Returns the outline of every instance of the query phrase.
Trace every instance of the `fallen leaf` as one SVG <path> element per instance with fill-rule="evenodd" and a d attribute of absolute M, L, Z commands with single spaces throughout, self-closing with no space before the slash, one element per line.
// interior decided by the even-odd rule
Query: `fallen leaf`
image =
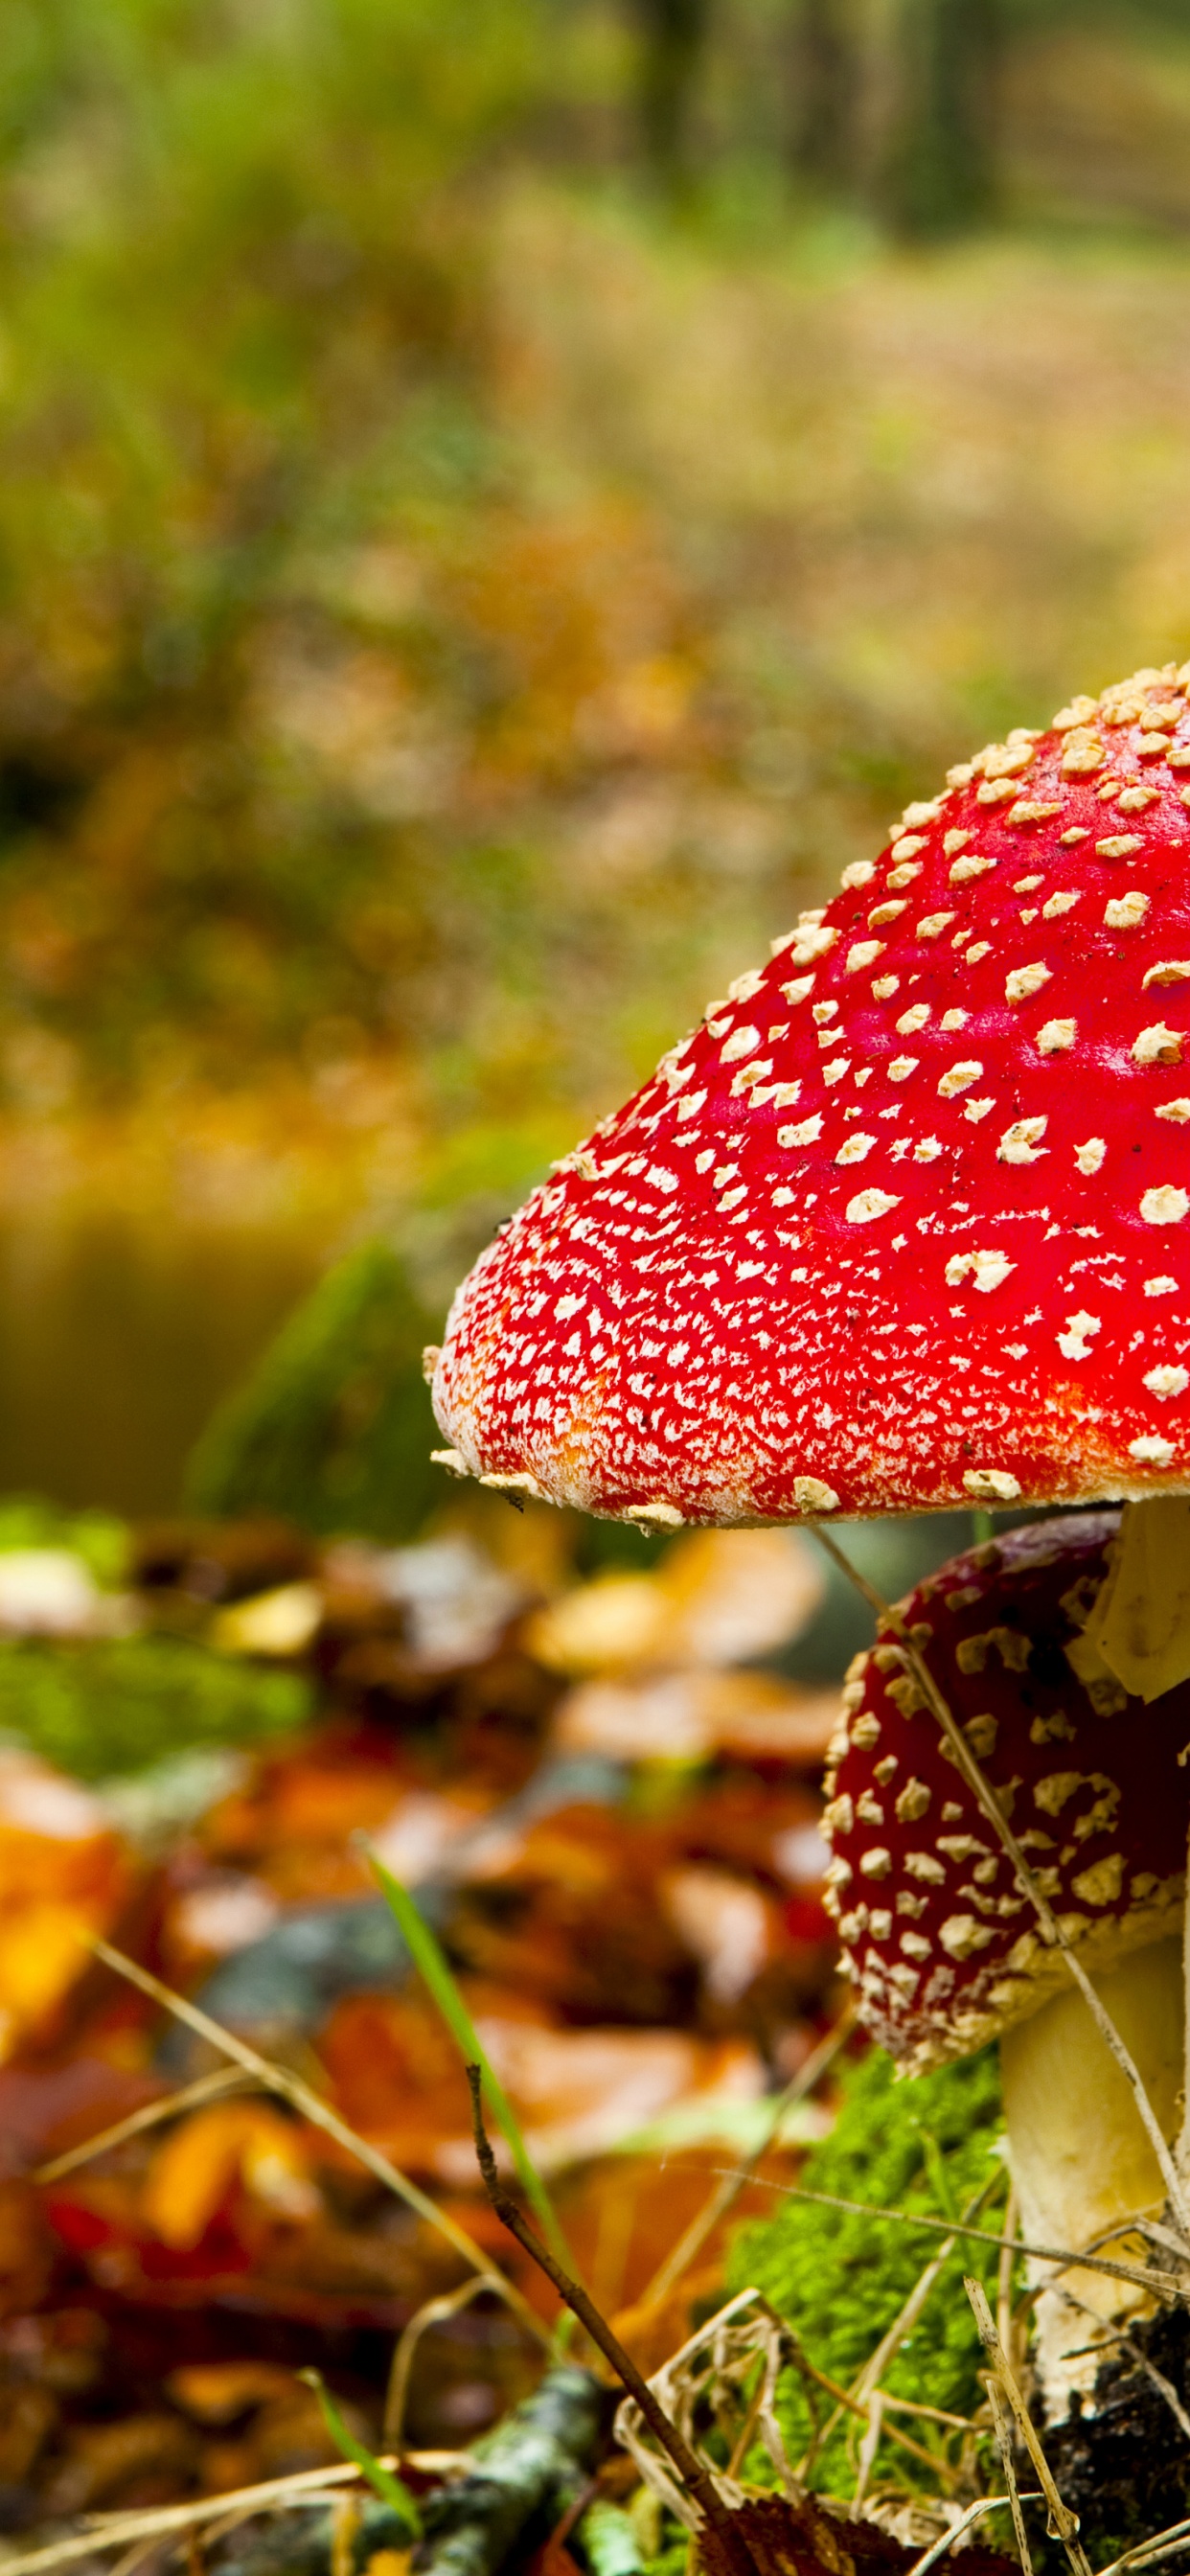
<path fill-rule="evenodd" d="M 239 2187 L 255 2198 L 275 2217 L 294 2224 L 314 2217 L 319 2206 L 304 2142 L 298 2128 L 264 2103 L 230 2102 L 208 2106 L 180 2121 L 154 2153 L 141 2193 L 140 2206 L 145 2224 L 169 2247 L 184 2250 L 197 2247 L 211 2222 Z"/>

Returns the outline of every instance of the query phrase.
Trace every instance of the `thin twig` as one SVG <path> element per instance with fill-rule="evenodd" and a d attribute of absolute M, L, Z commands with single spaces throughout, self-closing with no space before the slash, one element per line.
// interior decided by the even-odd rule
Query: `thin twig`
<path fill-rule="evenodd" d="M 1011 2420 L 999 2382 L 994 2374 L 988 2373 L 984 2382 L 991 2414 L 994 2434 L 1006 2483 L 1022 2576 L 1032 2576 L 1032 2562 L 1013 2456 Z"/>
<path fill-rule="evenodd" d="M 1177 2167 L 1148 2095 L 1140 2072 L 1039 1884 L 987 1778 L 933 1678 L 899 1611 L 883 1599 L 819 1522 L 812 1523 L 814 1533 L 826 1553 L 900 1641 L 908 1663 L 950 1747 L 958 1767 L 1014 1865 L 1020 1887 L 1034 1907 L 1046 1942 L 1061 1952 L 1105 2044 L 1132 2091 L 1143 2124 L 1155 2152 L 1168 2196 L 1190 2253 L 1190 2213 Z"/>
<path fill-rule="evenodd" d="M 655 2273 L 637 2305 L 642 2312 L 660 2306 L 689 2266 L 748 2184 L 774 2142 L 789 2111 L 810 2095 L 836 2058 L 855 2026 L 857 2016 L 853 2004 L 848 2003 L 832 2028 L 774 2101 L 760 2142 L 737 2168 L 723 2177 Z"/>
<path fill-rule="evenodd" d="M 471 2091 L 475 2150 L 488 2198 L 497 2215 L 558 2291 L 636 2404 L 704 2521 L 712 2528 L 737 2576 L 757 2576 L 756 2564 L 731 2511 L 720 2496 L 711 2473 L 697 2458 L 584 2288 L 566 2274 L 549 2247 L 538 2236 L 502 2184 L 484 2124 L 481 2068 L 469 2065 L 467 2075 Z"/>
<path fill-rule="evenodd" d="M 1040 2246 L 964 2223 L 864 2202 L 801 2185 L 781 2183 L 766 2177 L 755 2177 L 757 2187 L 784 2196 L 791 2197 L 913 2229 L 952 2235 L 997 2248 L 1006 2247 L 1026 2258 L 1050 2262 L 1062 2269 L 1091 2269 L 1131 2283 L 1157 2295 L 1173 2299 L 1185 2296 L 1185 2276 L 1121 2263 L 1081 2251 Z"/>
<path fill-rule="evenodd" d="M 46 2186 L 140 2134 L 234 2091 L 247 2089 L 250 2079 L 241 2067 L 219 2068 L 175 2092 L 143 2105 L 123 2119 L 35 2169 L 28 2179 L 38 2186 Z"/>
<path fill-rule="evenodd" d="M 905 2412 L 966 2432 L 972 2431 L 971 2418 L 959 2415 L 951 2410 L 936 2407 L 923 2402 L 893 2395 L 886 2391 L 882 2391 L 883 2399 L 886 2412 Z"/>
<path fill-rule="evenodd" d="M 858 2521 L 871 2477 L 883 2430 L 884 2392 L 877 2386 L 866 2393 L 868 2420 L 858 2454 L 856 2483 L 851 2505 L 851 2518 Z"/>
<path fill-rule="evenodd" d="M 1101 2572 L 1103 2576 L 1120 2576 L 1120 2570 L 1145 2566 L 1174 2548 L 1190 2546 L 1190 2520 L 1183 2520 L 1149 2539 L 1135 2544 Z"/>
<path fill-rule="evenodd" d="M 995 2376 L 1014 2415 L 1023 2440 L 1033 2462 L 1049 2511 L 1049 2524 L 1052 2535 L 1061 2540 L 1075 2576 L 1092 2576 L 1088 2560 L 1078 2537 L 1079 2519 L 1063 2502 L 1051 2472 L 1018 2383 L 1003 2348 L 981 2284 L 968 2275 L 964 2283 L 982 2343 L 992 2363 Z"/>
<path fill-rule="evenodd" d="M 110 2572 L 110 2576 L 132 2576 L 135 2569 L 147 2563 L 155 2555 L 156 2546 L 155 2542 L 142 2540 L 133 2544 L 131 2548 L 118 2560 L 115 2567 Z"/>
<path fill-rule="evenodd" d="M 267 2059 L 152 1974 L 99 1937 L 91 1945 L 99 1958 L 248 2072 L 263 2088 L 288 2100 L 304 2118 L 333 2139 L 450 2242 L 463 2259 L 510 2306 L 537 2341 L 552 2350 L 552 2338 L 521 2292 L 483 2253 L 461 2227 L 393 2163 L 336 2115 L 300 2077 Z"/>
<path fill-rule="evenodd" d="M 853 2384 L 855 2396 L 862 2398 L 879 2384 L 906 2335 L 911 2332 L 957 2240 L 954 2226 L 934 2256 L 930 2258 L 910 2293 Z M 1000 2172 L 994 2172 L 974 2195 L 961 2213 L 963 2221 L 975 2220 L 983 2203 L 1002 2179 Z"/>
<path fill-rule="evenodd" d="M 1012 2277 L 1014 2265 L 1014 2254 L 1006 2243 L 1001 2247 L 997 2272 L 997 2329 L 1006 2352 L 1015 2364 L 1012 2305 Z M 1015 2238 L 1019 2230 L 1019 2203 L 1015 2186 L 1011 2184 L 1004 2216 L 1004 2230 L 1006 2238 Z"/>
<path fill-rule="evenodd" d="M 928 2572 L 968 2531 L 979 2517 L 1010 2502 L 1010 2496 L 998 2497 L 994 2496 L 980 2499 L 967 2508 L 955 2524 L 932 2544 L 907 2572 L 907 2576 L 928 2576 Z M 1029 2494 L 1021 2500 L 1030 2502 L 1040 2500 L 1036 2494 Z"/>
<path fill-rule="evenodd" d="M 385 2448 L 399 2454 L 403 2448 L 404 2414 L 411 2371 L 422 2336 L 433 2325 L 447 2321 L 462 2310 L 488 2286 L 478 2274 L 452 2291 L 424 2302 L 409 2320 L 395 2345 L 387 2388 L 381 2436 Z"/>
<path fill-rule="evenodd" d="M 867 2421 L 871 2399 L 858 2397 L 810 2360 L 798 2340 L 787 2326 L 791 2362 L 804 2376 L 823 2388 L 836 2402 L 835 2423 L 841 2410 L 861 2421 Z M 936 2473 L 939 2465 L 936 2455 L 891 2424 L 885 2424 L 886 2437 Z M 885 2399 L 885 2410 L 935 2416 L 937 2411 L 910 2401 Z M 800 2462 L 793 2474 L 798 2483 L 804 2482 L 807 2462 Z M 832 2428 L 828 2424 L 821 2438 Z M 806 2458 L 812 2460 L 813 2450 Z"/>
<path fill-rule="evenodd" d="M 337 2497 L 332 2507 L 330 2576 L 354 2576 L 355 2560 L 355 2542 L 361 2516 L 361 2500 L 356 2494 L 348 2493 Z"/>

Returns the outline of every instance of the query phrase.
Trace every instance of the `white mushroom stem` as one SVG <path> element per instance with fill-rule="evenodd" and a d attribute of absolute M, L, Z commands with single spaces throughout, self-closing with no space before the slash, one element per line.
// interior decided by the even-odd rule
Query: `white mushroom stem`
<path fill-rule="evenodd" d="M 1079 1650 L 1120 1682 L 1129 1693 L 1150 1703 L 1190 1677 L 1190 1495 L 1157 1495 L 1126 1504 L 1108 1571 L 1086 1625 Z M 1178 2172 L 1190 2182 L 1190 2088 L 1187 2084 L 1176 2150 Z M 1187 2007 L 1190 2011 L 1190 1869 L 1188 1865 L 1184 1949 Z M 1183 2067 L 1190 2070 L 1190 2023 L 1183 2042 Z"/>
<path fill-rule="evenodd" d="M 1166 2195 L 1153 2144 L 1145 2132 L 1131 2088 L 1109 2055 L 1082 1996 L 1074 1989 L 1059 1994 L 1001 2040 L 1001 2065 L 1010 2162 L 1025 2240 L 1081 2250 L 1123 2220 L 1161 2217 Z M 1181 2125 L 1185 2018 L 1182 1944 L 1175 1936 L 1140 1949 L 1092 1982 L 1139 2069 L 1164 2136 L 1172 2143 Z M 1076 2268 L 1054 2280 L 1051 2265 L 1036 2264 L 1029 2278 L 1048 2283 L 1036 2300 L 1036 2359 L 1048 2421 L 1064 2419 L 1075 2390 L 1088 2402 L 1112 2328 L 1150 2312 L 1152 2304 L 1137 2286 Z M 1143 2240 L 1122 2236 L 1103 2249 L 1119 2259 L 1145 2261 Z"/>

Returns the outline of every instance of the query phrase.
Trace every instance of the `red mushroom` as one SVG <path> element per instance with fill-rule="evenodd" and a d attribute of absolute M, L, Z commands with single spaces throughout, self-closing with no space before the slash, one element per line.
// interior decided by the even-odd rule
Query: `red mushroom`
<path fill-rule="evenodd" d="M 1151 672 L 1062 710 L 1045 733 L 1020 730 L 953 770 L 939 796 L 909 808 L 881 859 L 847 867 L 841 893 L 776 943 L 770 963 L 741 975 L 635 1097 L 554 1170 L 482 1257 L 458 1294 L 434 1372 L 435 1405 L 459 1470 L 601 1513 L 668 1525 L 1170 1493 L 1190 1479 L 1190 876 L 1190 665 Z"/>
<path fill-rule="evenodd" d="M 928 1711 L 903 1645 L 889 1628 L 848 1677 L 843 1724 L 833 1746 L 825 1825 L 834 1847 L 829 1893 L 863 2020 L 911 2073 L 1000 2038 L 1010 2157 L 1027 2240 L 1079 2250 L 1123 2220 L 1160 2217 L 1166 2190 L 1131 2091 L 1108 2058 L 1059 1951 L 1044 1945 L 1014 1869 Z M 1018 1529 L 953 1561 L 922 1585 L 901 1610 L 1035 1872 L 1136 2061 L 1168 2142 L 1180 2126 L 1183 2053 L 1181 1921 L 1190 1781 L 1180 1761 L 1190 1734 L 1190 1684 L 1168 1692 L 1146 1718 L 1106 1672 L 1082 1680 L 1084 1620 L 1101 1584 L 1117 1515 L 1093 1513 Z M 1050 2414 L 1063 2414 L 1073 2387 L 1091 2393 L 1102 2336 L 1146 2302 L 1139 2288 L 1081 2269 L 1040 2294 L 1037 2356 Z M 1118 2259 L 1144 2260 L 1141 2243 L 1116 2241 L 1104 2249 Z"/>

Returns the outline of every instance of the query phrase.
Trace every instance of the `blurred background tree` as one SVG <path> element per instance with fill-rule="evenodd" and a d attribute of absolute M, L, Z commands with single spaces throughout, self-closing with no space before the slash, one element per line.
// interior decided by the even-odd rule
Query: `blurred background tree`
<path fill-rule="evenodd" d="M 0 1481 L 50 1482 L 66 1499 L 164 1505 L 204 1415 L 345 1242 L 383 1239 L 431 1314 L 506 1206 L 706 1003 L 959 750 L 1135 663 L 1190 653 L 1189 29 L 1169 0 L 497 0 L 10 0 L 0 29 Z"/>

